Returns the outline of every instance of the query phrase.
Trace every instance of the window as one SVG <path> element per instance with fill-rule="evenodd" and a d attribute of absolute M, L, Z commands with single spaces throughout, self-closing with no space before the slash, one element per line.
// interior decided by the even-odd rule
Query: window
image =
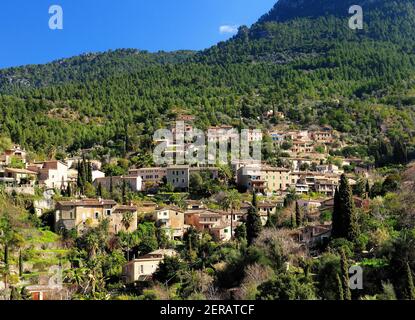
<path fill-rule="evenodd" d="M 99 219 L 99 212 L 95 212 L 95 219 Z"/>
<path fill-rule="evenodd" d="M 106 209 L 106 214 L 107 216 L 111 216 L 111 209 Z"/>
<path fill-rule="evenodd" d="M 144 273 L 144 268 L 143 267 L 145 266 L 141 265 L 140 266 L 140 272 L 143 273 Z"/>

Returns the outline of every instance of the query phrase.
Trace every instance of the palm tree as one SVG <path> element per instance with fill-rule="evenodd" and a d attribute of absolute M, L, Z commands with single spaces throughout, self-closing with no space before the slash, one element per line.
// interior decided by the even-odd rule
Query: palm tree
<path fill-rule="evenodd" d="M 85 293 L 87 288 L 87 268 L 72 268 L 66 271 L 65 270 L 65 275 L 64 282 L 76 285 L 77 289 L 77 292 L 80 288 L 84 294 Z"/>
<path fill-rule="evenodd" d="M 241 196 L 240 194 L 237 190 L 233 189 L 228 191 L 227 191 L 224 198 L 222 199 L 221 204 L 223 210 L 227 211 L 231 210 L 231 238 L 233 238 L 233 230 L 234 210 L 240 209 L 241 203 Z"/>
<path fill-rule="evenodd" d="M 132 222 L 134 217 L 133 213 L 129 211 L 129 212 L 124 213 L 122 218 L 121 223 L 124 227 L 127 232 L 130 229 L 131 225 Z"/>
<path fill-rule="evenodd" d="M 100 246 L 100 240 L 98 236 L 93 232 L 91 232 L 87 234 L 85 238 L 89 256 L 90 258 L 94 258 L 95 257 Z"/>

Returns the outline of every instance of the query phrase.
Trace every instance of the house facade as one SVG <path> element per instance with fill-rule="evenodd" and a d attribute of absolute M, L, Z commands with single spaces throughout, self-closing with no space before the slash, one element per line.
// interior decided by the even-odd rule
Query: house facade
<path fill-rule="evenodd" d="M 189 186 L 190 170 L 189 166 L 184 165 L 182 166 L 172 166 L 167 168 L 167 183 L 169 183 L 173 185 L 175 189 L 180 190 L 188 190 Z"/>
<path fill-rule="evenodd" d="M 245 188 L 250 191 L 254 191 L 266 194 L 274 193 L 287 190 L 291 186 L 290 173 L 290 169 L 272 167 L 268 166 L 246 166 L 239 169 L 237 173 L 237 182 L 240 187 Z"/>
<path fill-rule="evenodd" d="M 150 168 L 130 169 L 129 172 L 129 176 L 132 176 L 141 177 L 144 190 L 145 189 L 147 189 L 151 187 L 159 185 L 167 175 L 167 169 L 165 168 L 160 167 L 156 167 L 154 168 Z"/>
<path fill-rule="evenodd" d="M 132 232 L 137 229 L 137 208 L 133 206 L 119 206 L 114 200 L 92 199 L 85 199 L 83 200 L 62 201 L 56 202 L 55 219 L 55 231 L 60 233 L 63 229 L 70 230 L 75 229 L 81 233 L 87 230 L 87 229 L 96 227 L 105 219 L 109 219 L 109 233 L 116 234 L 121 231 Z M 132 217 L 127 231 L 122 221 L 125 214 L 129 213 Z"/>
<path fill-rule="evenodd" d="M 153 275 L 156 271 L 159 265 L 164 259 L 167 256 L 172 257 L 177 255 L 176 251 L 169 249 L 160 249 L 128 262 L 123 268 L 123 276 L 125 284 L 131 284 L 140 281 L 147 281 L 151 279 Z"/>
<path fill-rule="evenodd" d="M 121 188 L 124 183 L 127 185 L 130 190 L 134 192 L 138 192 L 143 190 L 143 186 L 142 179 L 140 176 L 115 176 L 111 177 L 106 177 L 96 178 L 93 183 L 96 188 L 100 185 L 104 188 L 108 190 L 110 190 L 112 184 L 112 188 L 117 188 L 115 187 Z"/>
<path fill-rule="evenodd" d="M 40 185 L 50 189 L 62 189 L 67 187 L 68 181 L 68 167 L 66 163 L 56 160 L 51 161 L 39 162 L 28 166 L 28 170 L 33 171 L 38 173 L 38 181 Z"/>
<path fill-rule="evenodd" d="M 173 207 L 164 207 L 166 208 L 161 208 L 157 210 L 153 213 L 153 218 L 156 222 L 156 224 L 162 228 L 166 233 L 170 240 L 177 240 L 182 239 L 184 234 L 186 230 L 185 222 L 184 213 L 181 209 Z"/>

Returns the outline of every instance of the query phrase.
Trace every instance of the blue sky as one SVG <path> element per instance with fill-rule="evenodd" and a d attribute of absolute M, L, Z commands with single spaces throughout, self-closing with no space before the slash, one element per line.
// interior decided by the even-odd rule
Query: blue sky
<path fill-rule="evenodd" d="M 2 45 L 0 49 L 0 68 L 29 64 L 45 63 L 56 59 L 73 56 L 81 53 L 101 51 L 120 48 L 136 48 L 150 51 L 188 49 L 197 50 L 206 48 L 230 37 L 235 26 L 252 24 L 263 14 L 273 7 L 275 0 L 134 0 L 0 0 L 0 37 Z M 63 30 L 49 30 L 49 7 L 53 5 L 60 5 L 63 10 Z"/>

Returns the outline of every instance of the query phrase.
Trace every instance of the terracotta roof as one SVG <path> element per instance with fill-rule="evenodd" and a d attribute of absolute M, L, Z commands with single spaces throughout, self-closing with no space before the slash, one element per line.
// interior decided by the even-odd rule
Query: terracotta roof
<path fill-rule="evenodd" d="M 171 205 L 166 205 L 168 206 L 160 207 L 156 208 L 156 211 L 170 210 L 177 211 L 183 213 L 184 213 L 184 210 L 183 210 L 177 206 Z"/>
<path fill-rule="evenodd" d="M 191 168 L 187 165 L 173 165 L 168 167 L 167 166 L 167 170 L 185 169 L 189 169 Z"/>
<path fill-rule="evenodd" d="M 286 168 L 275 167 L 269 166 L 263 166 L 259 168 L 263 171 L 274 171 L 289 172 L 290 170 Z"/>
<path fill-rule="evenodd" d="M 137 211 L 137 207 L 133 206 L 123 205 L 117 205 L 114 209 L 115 212 L 119 212 L 128 211 L 135 212 Z"/>
<path fill-rule="evenodd" d="M 37 173 L 38 172 L 30 171 L 25 169 L 9 168 L 5 168 L 5 172 L 6 171 L 14 173 L 29 174 L 36 175 Z"/>
<path fill-rule="evenodd" d="M 56 203 L 61 206 L 97 206 L 110 205 L 114 206 L 118 204 L 114 200 L 110 200 L 90 199 L 84 199 L 82 200 L 60 201 Z"/>
<path fill-rule="evenodd" d="M 229 223 L 221 222 L 221 223 L 216 226 L 215 226 L 209 229 L 214 230 L 220 230 L 230 227 L 230 221 Z"/>

